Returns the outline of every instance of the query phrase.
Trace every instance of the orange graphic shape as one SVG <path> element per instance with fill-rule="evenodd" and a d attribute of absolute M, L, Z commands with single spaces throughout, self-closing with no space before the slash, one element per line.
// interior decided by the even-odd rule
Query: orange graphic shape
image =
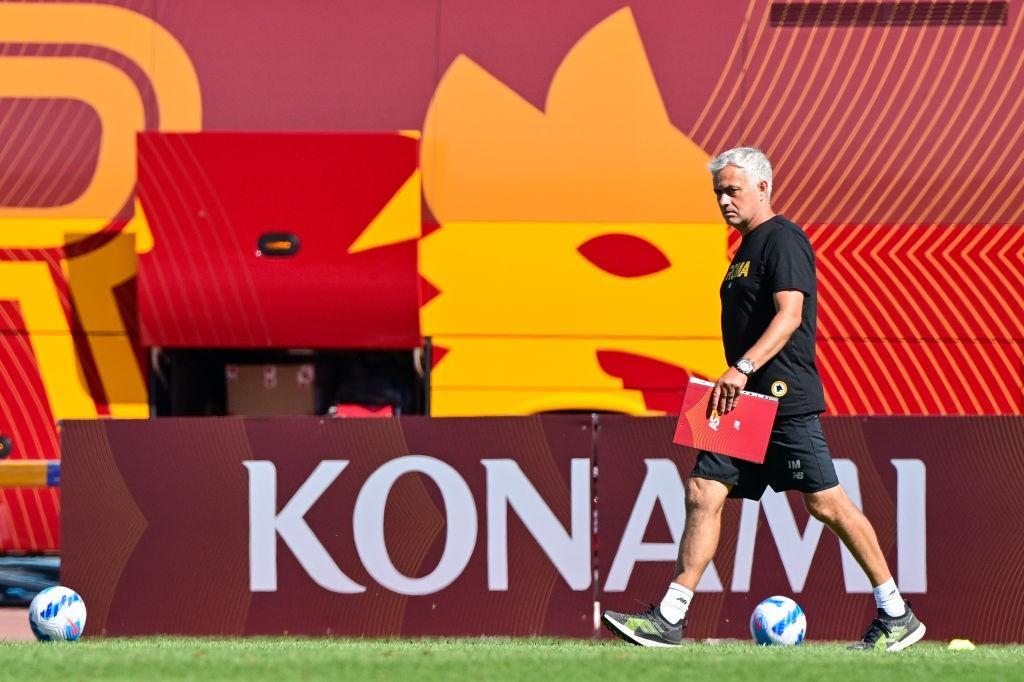
<path fill-rule="evenodd" d="M 456 58 L 440 81 L 425 120 L 422 159 L 424 192 L 431 210 L 441 222 L 470 221 L 720 222 L 720 214 L 710 197 L 706 152 L 671 124 L 630 10 L 623 8 L 586 33 L 564 59 L 552 80 L 544 111 L 540 111 L 466 56 Z"/>
<path fill-rule="evenodd" d="M 441 227 L 420 238 L 420 275 L 441 293 L 423 301 L 423 331 L 450 351 L 432 375 L 432 413 L 438 415 L 521 414 L 570 409 L 593 409 L 639 414 L 677 409 L 679 391 L 636 384 L 604 366 L 598 352 L 615 353 L 679 369 L 678 373 L 711 376 L 723 368 L 717 289 L 725 268 L 726 231 L 712 196 L 707 154 L 670 123 L 630 10 L 624 8 L 593 28 L 571 49 L 553 77 L 543 111 L 536 108 L 467 57 L 457 57 L 442 78 L 427 113 L 421 150 L 424 197 Z"/>

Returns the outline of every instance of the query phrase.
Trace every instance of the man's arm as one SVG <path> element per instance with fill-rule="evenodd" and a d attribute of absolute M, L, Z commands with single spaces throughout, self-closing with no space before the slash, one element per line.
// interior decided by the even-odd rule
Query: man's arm
<path fill-rule="evenodd" d="M 786 290 L 773 293 L 776 313 L 766 330 L 754 345 L 743 355 L 754 363 L 755 369 L 759 369 L 781 350 L 801 324 L 804 293 L 797 290 Z M 709 405 L 709 414 L 712 406 L 721 414 L 726 414 L 734 408 L 739 397 L 739 393 L 746 385 L 748 377 L 731 366 L 717 381 Z"/>

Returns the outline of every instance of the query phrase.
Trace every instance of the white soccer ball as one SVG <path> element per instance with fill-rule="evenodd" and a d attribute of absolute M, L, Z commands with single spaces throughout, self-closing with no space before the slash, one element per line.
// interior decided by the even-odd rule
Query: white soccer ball
<path fill-rule="evenodd" d="M 805 614 L 796 602 L 784 596 L 773 596 L 762 601 L 753 611 L 750 622 L 751 635 L 758 645 L 777 645 L 788 646 L 799 645 L 805 637 L 807 624 Z"/>
<path fill-rule="evenodd" d="M 43 590 L 36 595 L 29 606 L 29 620 L 32 631 L 39 641 L 74 641 L 81 637 L 86 621 L 86 608 L 82 599 L 75 591 L 63 586 L 54 586 Z"/>

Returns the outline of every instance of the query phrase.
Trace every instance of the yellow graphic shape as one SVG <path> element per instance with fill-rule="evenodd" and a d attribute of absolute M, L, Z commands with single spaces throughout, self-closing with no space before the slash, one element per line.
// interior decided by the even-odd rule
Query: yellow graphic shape
<path fill-rule="evenodd" d="M 598 339 L 489 337 L 471 338 L 442 336 L 432 338 L 436 345 L 451 349 L 431 374 L 432 390 L 431 413 L 435 416 L 526 414 L 580 409 L 640 415 L 656 413 L 647 409 L 640 390 L 624 390 L 622 381 L 605 373 L 596 360 L 596 349 L 633 353 L 692 368 L 709 376 L 724 367 L 720 339 Z"/>
<path fill-rule="evenodd" d="M 135 135 L 145 127 L 140 94 L 131 79 L 113 66 L 97 60 L 72 57 L 6 57 L 0 60 L 0 89 L 3 96 L 15 98 L 63 98 L 79 100 L 94 108 L 103 127 L 100 153 L 94 177 L 82 195 L 68 204 L 54 207 L 0 207 L 0 245 L 7 247 L 42 248 L 61 246 L 64 234 L 87 235 L 105 227 L 127 202 L 135 185 Z M 145 74 L 154 89 L 160 129 L 184 132 L 200 130 L 202 121 L 200 88 L 195 70 L 185 50 L 169 32 L 150 18 L 118 6 L 85 3 L 0 3 L 0 43 L 91 45 L 111 50 L 127 57 Z"/>
<path fill-rule="evenodd" d="M 150 252 L 154 245 L 153 235 L 147 218 L 141 202 L 136 198 L 134 205 L 134 212 L 132 217 L 125 226 L 121 233 L 134 236 L 135 249 L 137 254 L 142 254 Z"/>
<path fill-rule="evenodd" d="M 417 239 L 421 233 L 421 211 L 420 172 L 417 170 L 404 182 L 402 186 L 349 248 L 347 253 L 352 254 L 405 241 Z"/>
<path fill-rule="evenodd" d="M 540 111 L 463 55 L 456 59 L 442 78 L 427 113 L 421 154 L 424 194 L 441 228 L 420 241 L 420 272 L 442 292 L 422 309 L 423 331 L 448 352 L 432 373 L 433 415 L 526 413 L 571 409 L 595 409 L 639 414 L 647 411 L 640 391 L 623 390 L 623 380 L 605 373 L 598 362 L 598 351 L 633 353 L 713 377 L 725 368 L 720 338 L 718 287 L 726 267 L 726 230 L 713 199 L 707 154 L 670 123 L 630 11 L 624 8 L 588 32 L 568 54 L 553 78 L 544 111 Z M 620 277 L 587 260 L 577 248 L 603 234 L 627 235 L 648 241 L 665 255 L 671 267 L 640 277 Z"/>
<path fill-rule="evenodd" d="M 62 266 L 106 392 L 111 415 L 115 417 L 144 418 L 149 416 L 148 397 L 144 379 L 135 360 L 133 347 L 124 325 L 113 290 L 137 274 L 137 262 L 133 236 L 120 234 L 98 249 L 78 257 L 62 261 Z"/>
<path fill-rule="evenodd" d="M 725 268 L 726 235 L 722 225 L 701 224 L 485 223 L 447 223 L 420 241 L 421 273 L 443 292 L 423 309 L 423 321 L 429 335 L 471 335 L 643 337 L 687 337 L 720 338 L 718 287 Z M 647 276 L 623 278 L 600 269 L 577 251 L 578 246 L 606 232 L 641 237 L 660 249 L 670 259 L 671 267 Z"/>
<path fill-rule="evenodd" d="M 45 390 L 55 419 L 93 418 L 97 416 L 95 405 L 88 391 L 65 315 L 59 303 L 58 293 L 47 264 L 43 262 L 0 262 L 0 300 L 12 300 L 18 303 Z"/>

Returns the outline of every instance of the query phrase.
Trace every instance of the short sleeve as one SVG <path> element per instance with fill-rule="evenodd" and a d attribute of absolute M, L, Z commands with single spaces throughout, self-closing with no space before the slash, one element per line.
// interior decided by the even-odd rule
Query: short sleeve
<path fill-rule="evenodd" d="M 814 256 L 809 240 L 798 228 L 777 230 L 768 241 L 765 248 L 765 271 L 766 281 L 772 293 L 788 290 L 799 290 L 807 296 L 814 296 L 816 289 L 815 266 Z"/>

